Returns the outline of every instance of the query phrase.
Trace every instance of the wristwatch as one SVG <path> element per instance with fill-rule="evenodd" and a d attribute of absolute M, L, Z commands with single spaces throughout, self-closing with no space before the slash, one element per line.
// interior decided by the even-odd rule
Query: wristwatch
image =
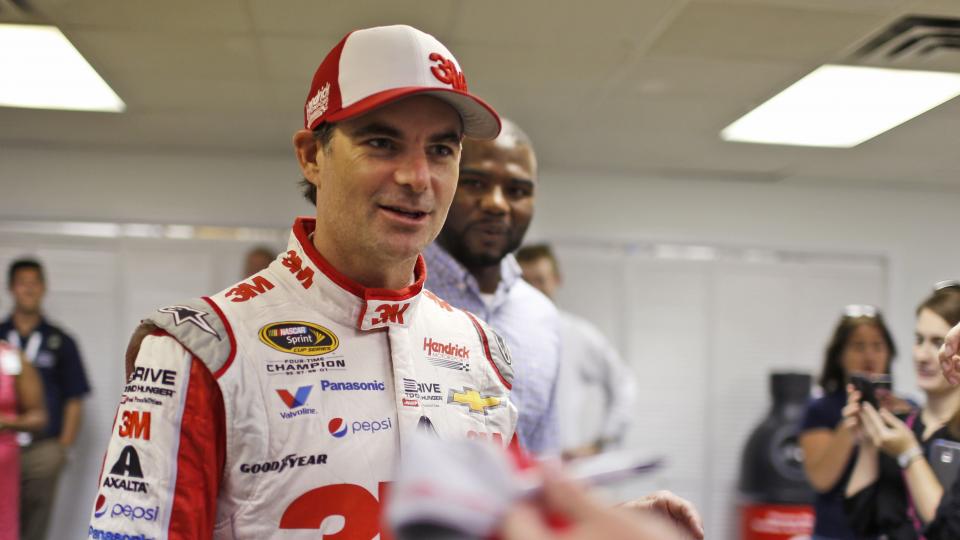
<path fill-rule="evenodd" d="M 923 450 L 918 446 L 914 446 L 897 456 L 897 462 L 901 469 L 905 469 L 915 460 L 923 456 Z"/>

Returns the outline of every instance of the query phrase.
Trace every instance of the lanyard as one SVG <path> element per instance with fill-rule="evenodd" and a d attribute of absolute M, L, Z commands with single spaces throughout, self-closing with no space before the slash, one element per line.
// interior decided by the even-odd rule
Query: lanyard
<path fill-rule="evenodd" d="M 31 363 L 34 363 L 38 354 L 42 341 L 42 337 L 39 331 L 32 332 L 24 348 L 21 338 L 16 329 L 11 329 L 8 333 L 7 339 L 10 344 L 22 351 Z"/>

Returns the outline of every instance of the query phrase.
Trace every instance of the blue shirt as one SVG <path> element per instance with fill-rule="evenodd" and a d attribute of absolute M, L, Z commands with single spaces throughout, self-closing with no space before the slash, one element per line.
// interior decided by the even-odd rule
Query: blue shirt
<path fill-rule="evenodd" d="M 513 358 L 514 378 L 511 399 L 519 410 L 518 433 L 521 445 L 533 453 L 558 453 L 560 444 L 555 397 L 560 357 L 560 318 L 557 309 L 547 297 L 522 279 L 522 271 L 512 254 L 501 260 L 501 279 L 489 305 L 483 300 L 477 281 L 469 271 L 438 245 L 432 243 L 423 253 L 427 266 L 426 287 L 451 304 L 474 314 L 492 326 L 505 340 Z"/>
<path fill-rule="evenodd" d="M 49 423 L 43 433 L 33 436 L 34 440 L 57 437 L 61 434 L 63 419 L 63 409 L 67 400 L 80 397 L 88 393 L 90 389 L 77 346 L 74 340 L 60 329 L 44 320 L 27 336 L 20 336 L 12 323 L 12 318 L 0 324 L 0 339 L 5 340 L 23 351 L 27 358 L 37 370 L 42 381 Z"/>
<path fill-rule="evenodd" d="M 857 539 L 844 510 L 844 492 L 855 462 L 855 449 L 849 458 L 842 475 L 830 490 L 824 493 L 817 493 L 814 505 L 815 517 L 814 535 L 841 540 L 853 540 Z M 801 427 L 801 432 L 819 429 L 835 429 L 842 419 L 842 410 L 847 400 L 846 392 L 841 389 L 809 402 Z"/>

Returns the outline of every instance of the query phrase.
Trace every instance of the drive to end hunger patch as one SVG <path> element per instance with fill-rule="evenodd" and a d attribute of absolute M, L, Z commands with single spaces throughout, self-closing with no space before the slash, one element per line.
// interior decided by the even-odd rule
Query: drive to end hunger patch
<path fill-rule="evenodd" d="M 333 332 L 326 328 L 312 323 L 301 321 L 285 321 L 267 324 L 259 330 L 259 337 L 262 342 L 275 350 L 305 356 L 315 356 L 329 353 L 337 349 L 339 345 L 339 339 Z"/>

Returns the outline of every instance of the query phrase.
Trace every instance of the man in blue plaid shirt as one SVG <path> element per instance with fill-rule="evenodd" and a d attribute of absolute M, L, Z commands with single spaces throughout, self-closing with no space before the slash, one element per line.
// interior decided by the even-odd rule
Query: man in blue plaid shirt
<path fill-rule="evenodd" d="M 538 187 L 536 158 L 529 137 L 513 123 L 503 118 L 503 128 L 499 137 L 493 141 L 464 140 L 458 187 L 444 226 L 435 243 L 423 252 L 428 268 L 427 287 L 453 305 L 471 312 L 483 319 L 504 337 L 511 352 L 515 374 L 512 399 L 519 411 L 518 432 L 521 444 L 535 454 L 559 453 L 559 431 L 555 400 L 563 396 L 555 396 L 560 354 L 559 314 L 549 299 L 522 279 L 522 272 L 512 253 L 520 246 L 533 215 L 535 194 Z"/>

